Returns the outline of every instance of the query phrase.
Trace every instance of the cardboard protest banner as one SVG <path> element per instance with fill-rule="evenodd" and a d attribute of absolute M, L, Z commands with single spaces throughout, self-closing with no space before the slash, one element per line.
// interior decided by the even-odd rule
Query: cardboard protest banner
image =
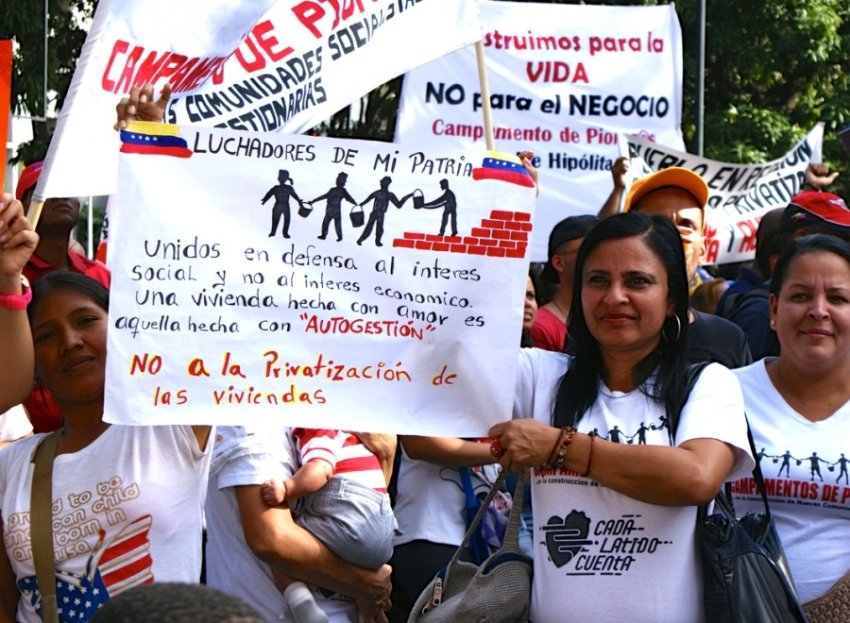
<path fill-rule="evenodd" d="M 631 159 L 630 172 L 635 178 L 671 166 L 685 167 L 699 173 L 709 186 L 710 193 L 707 207 L 705 240 L 706 250 L 705 264 L 720 264 L 754 259 L 757 227 L 762 215 L 773 209 L 786 206 L 805 180 L 805 171 L 809 163 L 822 162 L 823 124 L 817 124 L 803 139 L 783 156 L 770 162 L 751 165 L 724 163 L 669 149 L 636 136 L 625 137 Z"/>
<path fill-rule="evenodd" d="M 295 425 L 435 435 L 478 436 L 511 416 L 535 193 L 530 177 L 517 159 L 479 150 L 447 150 L 277 134 L 263 134 L 160 124 L 137 124 L 122 133 L 118 195 L 109 228 L 112 276 L 105 415 L 107 421 L 137 424 L 244 423 L 261 417 Z"/>
<path fill-rule="evenodd" d="M 35 192 L 36 201 L 52 196 L 106 195 L 115 192 L 118 140 L 111 128 L 117 101 L 133 87 L 170 82 L 175 92 L 165 119 L 171 123 L 226 127 L 251 131 L 283 131 L 294 133 L 309 129 L 374 88 L 413 67 L 480 39 L 481 33 L 476 0 L 381 0 L 369 2 L 327 2 L 316 0 L 263 0 L 235 3 L 230 0 L 100 0 L 47 156 L 46 166 Z"/>
<path fill-rule="evenodd" d="M 485 34 L 483 41 L 490 88 L 495 146 L 502 151 L 534 150 L 536 167 L 540 169 L 541 191 L 531 259 L 546 261 L 548 235 L 554 225 L 566 216 L 597 212 L 612 189 L 610 166 L 619 155 L 617 133 L 637 134 L 676 149 L 685 149 L 681 133 L 682 50 L 680 29 L 674 6 L 627 7 L 480 1 L 479 5 Z M 481 90 L 478 84 L 475 49 L 469 46 L 405 74 L 395 137 L 399 141 L 453 147 L 485 145 Z"/>

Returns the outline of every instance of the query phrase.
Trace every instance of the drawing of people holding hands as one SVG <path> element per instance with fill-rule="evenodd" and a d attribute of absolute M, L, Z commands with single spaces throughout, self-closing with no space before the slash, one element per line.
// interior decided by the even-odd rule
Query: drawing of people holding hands
<path fill-rule="evenodd" d="M 318 238 L 323 240 L 326 239 L 329 228 L 331 222 L 333 222 L 338 241 L 342 241 L 341 204 L 343 198 L 352 204 L 357 205 L 357 202 L 353 199 L 345 188 L 348 176 L 345 172 L 340 172 L 336 179 L 336 185 L 330 189 L 324 194 L 308 202 L 310 205 L 322 200 L 326 200 L 326 207 L 325 216 L 322 223 L 321 232 Z"/>
<path fill-rule="evenodd" d="M 374 203 L 365 227 L 361 235 L 357 240 L 357 244 L 361 245 L 363 241 L 369 238 L 374 227 L 375 232 L 376 246 L 383 246 L 381 241 L 384 231 L 384 216 L 390 203 L 400 209 L 405 202 L 414 194 L 410 193 L 399 200 L 394 193 L 389 190 L 389 186 L 393 180 L 388 176 L 384 176 L 380 181 L 380 188 L 369 195 L 363 202 L 359 204 L 361 207 L 371 201 Z"/>
<path fill-rule="evenodd" d="M 268 237 L 275 236 L 281 215 L 283 216 L 283 221 L 282 234 L 284 238 L 290 238 L 289 234 L 290 216 L 290 207 L 289 200 L 292 196 L 301 206 L 301 201 L 294 188 L 294 183 L 287 170 L 279 170 L 278 179 L 278 184 L 272 187 L 263 198 L 261 203 L 264 205 L 272 196 L 276 199 L 272 210 L 272 217 L 271 230 Z"/>
<path fill-rule="evenodd" d="M 438 198 L 421 205 L 425 209 L 432 209 L 443 208 L 443 212 L 439 234 L 444 236 L 446 228 L 450 221 L 452 237 L 457 235 L 457 201 L 454 192 L 449 189 L 449 184 L 447 179 L 442 179 L 439 183 L 443 192 Z"/>

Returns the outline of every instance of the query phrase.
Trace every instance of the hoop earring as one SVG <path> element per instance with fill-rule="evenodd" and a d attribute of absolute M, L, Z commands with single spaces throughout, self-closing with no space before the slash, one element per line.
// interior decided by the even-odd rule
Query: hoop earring
<path fill-rule="evenodd" d="M 664 325 L 663 325 L 661 334 L 664 341 L 668 343 L 679 341 L 678 340 L 681 336 L 682 327 L 680 318 L 675 314 L 671 316 L 676 321 L 677 329 L 675 337 L 671 338 L 667 335 L 666 330 L 666 321 Z"/>

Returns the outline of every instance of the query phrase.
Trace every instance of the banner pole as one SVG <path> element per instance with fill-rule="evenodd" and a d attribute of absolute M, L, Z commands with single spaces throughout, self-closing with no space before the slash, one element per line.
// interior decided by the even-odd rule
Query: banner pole
<path fill-rule="evenodd" d="M 486 145 L 488 150 L 495 150 L 492 120 L 492 113 L 489 88 L 484 53 L 483 43 L 479 41 L 475 43 L 480 89 L 482 104 L 482 108 L 484 123 Z"/>
<path fill-rule="evenodd" d="M 30 203 L 30 205 L 27 214 L 27 218 L 29 221 L 33 230 L 35 230 L 41 213 L 44 201 L 39 200 L 33 198 Z"/>

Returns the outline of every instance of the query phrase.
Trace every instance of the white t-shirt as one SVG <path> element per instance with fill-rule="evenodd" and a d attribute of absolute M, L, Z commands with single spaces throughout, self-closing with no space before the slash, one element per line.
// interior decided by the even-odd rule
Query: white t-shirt
<path fill-rule="evenodd" d="M 844 405 L 828 419 L 817 422 L 809 421 L 789 406 L 775 388 L 766 371 L 764 360 L 734 371 L 744 390 L 745 406 L 766 486 L 771 511 L 801 602 L 806 602 L 821 595 L 850 568 L 850 435 L 850 402 Z M 763 504 L 756 490 L 753 478 L 749 476 L 732 484 L 736 513 L 763 512 Z"/>
<path fill-rule="evenodd" d="M 0 442 L 9 442 L 14 441 L 32 433 L 33 429 L 24 409 L 20 404 L 0 414 Z"/>
<path fill-rule="evenodd" d="M 394 539 L 395 547 L 418 539 L 434 543 L 459 546 L 466 532 L 466 498 L 457 468 L 442 466 L 427 461 L 410 459 L 401 447 L 402 454 L 398 476 L 398 491 L 394 512 L 401 532 Z M 469 467 L 473 489 L 479 498 L 487 494 L 499 473 L 499 465 Z"/>
<path fill-rule="evenodd" d="M 248 546 L 243 531 L 234 487 L 261 484 L 270 478 L 286 479 L 296 470 L 298 462 L 285 428 L 278 425 L 258 427 L 217 427 L 206 505 L 207 535 L 206 555 L 207 585 L 239 597 L 252 606 L 269 622 L 292 620 L 282 594 L 275 585 L 268 565 L 254 555 Z M 356 621 L 357 611 L 352 602 L 326 599 L 314 590 L 317 603 L 333 623 L 346 623 Z"/>
<path fill-rule="evenodd" d="M 62 620 L 87 621 L 103 602 L 134 586 L 155 581 L 198 583 L 201 566 L 202 511 L 210 453 L 201 451 L 190 426 L 122 426 L 113 424 L 83 450 L 56 456 L 53 468 L 53 536 L 57 576 L 66 579 L 57 594 Z M 5 549 L 22 593 L 18 607 L 18 621 L 41 623 L 32 602 L 37 585 L 30 541 L 30 501 L 34 451 L 44 434 L 18 441 L 0 451 L 0 498 Z"/>
<path fill-rule="evenodd" d="M 571 621 L 612 621 L 689 623 L 703 620 L 701 570 L 695 541 L 696 509 L 692 507 L 669 507 L 640 502 L 567 470 L 536 470 L 532 474 L 534 565 L 531 618 L 536 623 Z M 751 472 L 753 462 L 748 451 L 741 390 L 731 372 L 717 363 L 705 367 L 683 410 L 676 435 L 676 445 L 695 438 L 716 438 L 740 449 L 730 478 Z M 626 393 L 609 390 L 600 382 L 598 400 L 578 424 L 579 431 L 626 443 L 669 446 L 664 406 L 636 390 Z M 534 349 L 522 349 L 514 413 L 514 418 L 530 418 L 550 424 L 558 385 L 568 366 L 568 357 L 562 354 Z"/>

